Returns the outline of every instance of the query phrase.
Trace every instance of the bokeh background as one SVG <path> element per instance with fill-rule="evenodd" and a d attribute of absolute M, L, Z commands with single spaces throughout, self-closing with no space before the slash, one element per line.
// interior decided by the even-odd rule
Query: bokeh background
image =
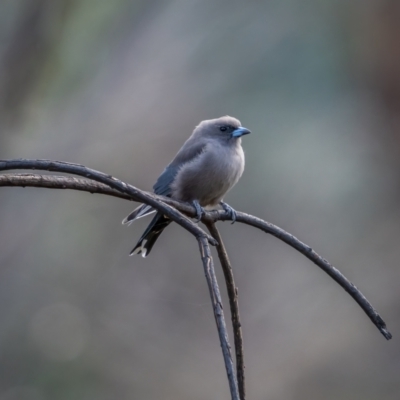
<path fill-rule="evenodd" d="M 235 116 L 254 133 L 243 140 L 247 162 L 243 178 L 225 200 L 236 208 L 259 216 L 290 231 L 334 264 L 359 287 L 384 318 L 395 337 L 388 343 L 354 302 L 339 286 L 300 254 L 274 238 L 245 226 L 220 223 L 238 284 L 244 334 L 248 398 L 257 400 L 362 399 L 396 400 L 400 398 L 400 268 L 400 47 L 400 2 L 396 0 L 281 0 L 234 2 L 230 1 L 90 0 L 4 0 L 0 2 L 0 158 L 43 158 L 82 163 L 148 190 L 199 121 L 228 114 Z M 135 204 L 109 197 L 76 192 L 26 188 L 1 188 L 0 197 L 0 400 L 217 399 L 230 398 L 208 293 L 195 240 L 176 225 L 169 227 L 148 259 L 127 256 L 148 221 L 139 221 L 127 229 L 119 223 Z"/>

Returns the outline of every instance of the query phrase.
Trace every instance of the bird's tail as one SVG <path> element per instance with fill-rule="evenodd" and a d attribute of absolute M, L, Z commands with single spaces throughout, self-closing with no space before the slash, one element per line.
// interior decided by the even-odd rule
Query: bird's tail
<path fill-rule="evenodd" d="M 141 204 L 126 217 L 122 222 L 122 224 L 126 224 L 130 225 L 134 220 L 141 218 L 150 214 L 155 213 L 153 212 L 157 211 L 150 206 L 146 204 Z"/>
<path fill-rule="evenodd" d="M 152 220 L 141 237 L 136 245 L 130 253 L 129 255 L 140 254 L 145 258 L 150 252 L 152 248 L 159 236 L 166 227 L 171 223 L 170 219 L 162 214 L 157 213 Z"/>

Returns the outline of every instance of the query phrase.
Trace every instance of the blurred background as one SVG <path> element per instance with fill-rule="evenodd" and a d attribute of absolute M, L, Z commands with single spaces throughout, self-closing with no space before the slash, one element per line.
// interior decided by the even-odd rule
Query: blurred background
<path fill-rule="evenodd" d="M 281 226 L 314 248 L 358 286 L 386 321 L 395 338 L 388 343 L 355 303 L 336 283 L 301 255 L 278 240 L 246 226 L 219 223 L 236 274 L 244 335 L 248 398 L 257 400 L 332 399 L 400 399 L 400 306 L 400 184 L 400 2 L 396 0 L 309 1 L 279 0 L 238 2 L 133 0 L 4 0 L 0 2 L 0 158 L 43 158 L 75 162 L 104 171 L 147 191 L 199 121 L 228 114 L 236 117 L 254 133 L 243 139 L 247 167 L 239 184 L 225 197 L 228 204 Z M 229 399 L 228 384 L 196 241 L 176 225 L 170 226 L 147 259 L 127 256 L 149 220 L 141 220 L 127 228 L 119 223 L 136 204 L 109 197 L 77 192 L 27 188 L 0 188 L 0 400 Z M 228 303 L 223 289 L 227 319 Z"/>

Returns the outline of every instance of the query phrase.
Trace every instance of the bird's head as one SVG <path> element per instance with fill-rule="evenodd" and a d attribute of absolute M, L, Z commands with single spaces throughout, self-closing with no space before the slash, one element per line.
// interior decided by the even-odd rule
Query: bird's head
<path fill-rule="evenodd" d="M 196 129 L 200 135 L 206 135 L 213 138 L 219 138 L 223 140 L 231 141 L 235 141 L 244 135 L 251 133 L 250 129 L 243 127 L 238 119 L 229 116 L 225 116 L 215 119 L 202 121 Z"/>

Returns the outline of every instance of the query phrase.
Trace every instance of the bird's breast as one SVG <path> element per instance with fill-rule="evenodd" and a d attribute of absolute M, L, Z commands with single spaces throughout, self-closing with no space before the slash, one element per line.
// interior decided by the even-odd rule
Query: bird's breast
<path fill-rule="evenodd" d="M 238 145 L 230 146 L 215 145 L 208 148 L 192 162 L 182 167 L 178 173 L 172 187 L 172 197 L 184 201 L 189 201 L 197 200 L 203 207 L 208 206 L 213 206 L 219 203 L 223 197 L 237 182 L 243 173 L 244 167 L 244 154 L 242 148 L 238 142 Z"/>

